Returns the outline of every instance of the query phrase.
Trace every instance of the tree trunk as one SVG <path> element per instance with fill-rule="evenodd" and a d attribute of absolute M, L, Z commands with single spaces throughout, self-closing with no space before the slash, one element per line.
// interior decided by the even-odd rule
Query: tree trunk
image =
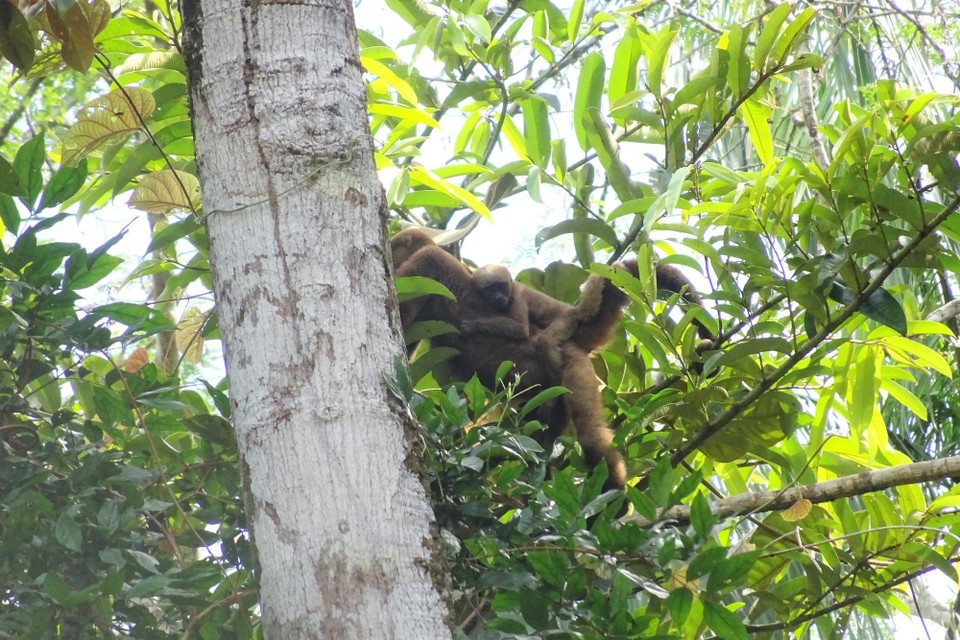
<path fill-rule="evenodd" d="M 402 410 L 389 401 L 383 380 L 402 351 L 394 294 L 385 251 L 385 206 L 373 163 L 351 0 L 262 1 L 192 0 L 183 4 L 187 64 L 212 270 L 230 381 L 234 423 L 245 476 L 247 515 L 258 550 L 264 625 L 267 638 L 450 638 L 444 618 L 447 610 L 432 576 L 431 513 L 422 482 L 411 468 L 411 434 L 404 432 Z"/>

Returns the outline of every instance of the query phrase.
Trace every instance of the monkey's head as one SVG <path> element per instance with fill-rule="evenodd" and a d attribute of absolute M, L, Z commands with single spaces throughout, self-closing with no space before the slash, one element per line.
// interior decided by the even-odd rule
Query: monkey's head
<path fill-rule="evenodd" d="M 394 271 L 414 254 L 419 250 L 427 246 L 435 245 L 431 236 L 427 233 L 418 228 L 409 228 L 398 233 L 391 240 L 391 247 Z"/>
<path fill-rule="evenodd" d="M 512 288 L 513 282 L 512 277 L 508 270 L 502 265 L 495 264 L 481 267 L 474 272 L 473 277 L 476 288 L 481 297 L 499 312 L 504 312 L 510 307 L 512 296 Z"/>

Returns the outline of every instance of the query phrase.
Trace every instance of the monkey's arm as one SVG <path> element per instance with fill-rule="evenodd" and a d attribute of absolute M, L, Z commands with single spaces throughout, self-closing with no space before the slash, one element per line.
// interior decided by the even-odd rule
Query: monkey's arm
<path fill-rule="evenodd" d="M 482 334 L 520 340 L 525 340 L 529 338 L 529 325 L 515 320 L 506 315 L 498 315 L 468 319 L 464 319 L 459 326 L 462 335 Z"/>
<path fill-rule="evenodd" d="M 401 322 L 405 329 L 420 320 L 440 320 L 456 325 L 460 322 L 459 307 L 460 301 L 468 299 L 472 285 L 471 275 L 468 269 L 458 260 L 436 245 L 432 244 L 423 247 L 407 258 L 396 270 L 396 277 L 420 276 L 433 279 L 446 287 L 456 298 L 457 302 L 445 299 L 441 305 L 433 304 L 428 306 L 437 313 L 431 314 L 437 317 L 424 317 L 424 310 L 436 296 L 423 296 L 400 303 Z"/>
<path fill-rule="evenodd" d="M 678 294 L 688 303 L 698 306 L 703 307 L 703 301 L 690 280 L 679 270 L 670 265 L 656 264 L 656 281 L 658 289 Z M 715 340 L 716 337 L 702 321 L 694 317 L 691 322 L 696 326 L 699 337 L 703 340 Z"/>

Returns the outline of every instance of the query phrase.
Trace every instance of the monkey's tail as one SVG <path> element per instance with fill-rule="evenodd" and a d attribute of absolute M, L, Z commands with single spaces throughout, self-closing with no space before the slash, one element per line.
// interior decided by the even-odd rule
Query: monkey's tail
<path fill-rule="evenodd" d="M 623 489 L 626 485 L 627 473 L 623 457 L 612 445 L 614 433 L 604 419 L 602 403 L 595 373 L 587 353 L 567 346 L 564 350 L 565 365 L 563 370 L 562 383 L 570 392 L 563 397 L 568 415 L 574 426 L 578 442 L 583 450 L 588 464 L 595 465 L 604 459 L 607 463 L 608 471 L 607 488 Z"/>

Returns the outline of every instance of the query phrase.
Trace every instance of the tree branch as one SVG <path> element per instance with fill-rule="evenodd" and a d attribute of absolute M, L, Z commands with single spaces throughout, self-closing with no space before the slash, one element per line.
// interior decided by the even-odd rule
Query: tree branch
<path fill-rule="evenodd" d="M 842 477 L 803 487 L 793 487 L 778 491 L 762 491 L 746 493 L 716 501 L 710 509 L 719 518 L 723 518 L 786 509 L 801 499 L 806 499 L 813 503 L 821 503 L 882 490 L 897 486 L 935 480 L 960 475 L 960 455 L 946 458 L 904 465 Z M 638 515 L 630 516 L 624 519 L 645 528 L 661 522 L 672 521 L 682 524 L 689 523 L 691 508 L 686 505 L 676 505 L 660 513 L 656 520 L 649 520 Z"/>

